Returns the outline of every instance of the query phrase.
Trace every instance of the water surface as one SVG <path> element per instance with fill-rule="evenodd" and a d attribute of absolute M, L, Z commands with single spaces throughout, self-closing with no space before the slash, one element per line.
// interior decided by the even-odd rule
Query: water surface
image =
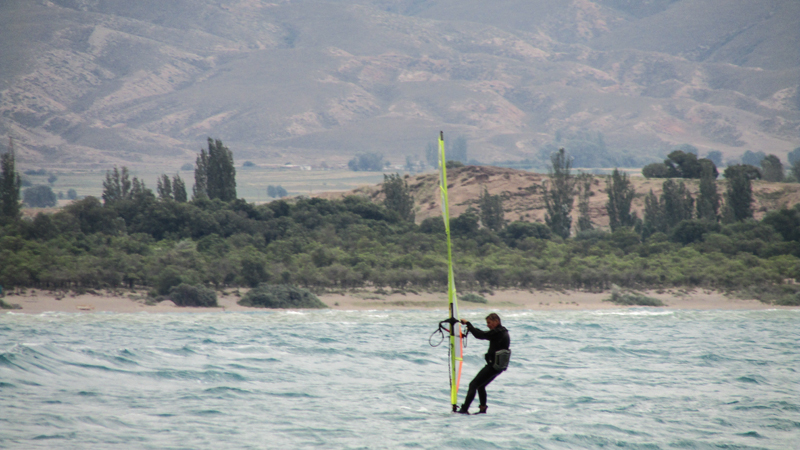
<path fill-rule="evenodd" d="M 393 449 L 399 448 L 516 449 L 643 448 L 650 449 L 792 449 L 800 446 L 800 311 L 675 311 L 643 309 L 568 312 L 512 311 L 500 315 L 511 334 L 513 355 L 510 369 L 489 386 L 489 415 L 465 416 L 450 413 L 446 346 L 430 347 L 428 338 L 445 311 L 334 311 L 180 314 L 0 314 L 0 448 L 129 448 L 133 449 L 282 448 Z M 461 398 L 470 379 L 480 368 L 487 343 L 470 338 L 466 352 Z M 479 324 L 488 311 L 470 312 L 468 318 Z"/>

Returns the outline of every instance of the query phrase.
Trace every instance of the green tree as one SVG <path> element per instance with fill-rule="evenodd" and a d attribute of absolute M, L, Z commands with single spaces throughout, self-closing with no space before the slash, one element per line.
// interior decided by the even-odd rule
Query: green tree
<path fill-rule="evenodd" d="M 645 198 L 645 202 L 643 230 L 643 238 L 646 238 L 657 232 L 666 232 L 666 224 L 664 220 L 663 208 L 659 199 L 651 189 L 649 193 Z"/>
<path fill-rule="evenodd" d="M 642 169 L 642 175 L 647 178 L 669 178 L 671 175 L 669 167 L 662 162 L 645 165 Z"/>
<path fill-rule="evenodd" d="M 728 182 L 728 184 L 725 195 L 725 206 L 726 210 L 725 218 L 727 222 L 734 222 L 743 221 L 753 217 L 753 200 L 751 180 L 754 176 L 748 165 L 742 164 L 727 167 L 724 172 L 724 176 Z"/>
<path fill-rule="evenodd" d="M 208 198 L 213 199 L 219 199 L 223 201 L 232 201 L 237 199 L 234 161 L 232 153 L 219 139 L 215 140 L 209 137 L 208 140 L 208 154 L 206 170 L 206 193 Z"/>
<path fill-rule="evenodd" d="M 177 173 L 173 178 L 172 183 L 172 191 L 173 197 L 176 202 L 183 203 L 187 202 L 187 193 L 185 183 Z"/>
<path fill-rule="evenodd" d="M 414 204 L 414 199 L 410 192 L 407 181 L 398 174 L 394 174 L 388 175 L 384 174 L 383 192 L 385 196 L 384 205 L 387 210 L 397 212 L 401 219 L 412 223 L 415 219 Z"/>
<path fill-rule="evenodd" d="M 675 150 L 670 153 L 663 163 L 655 163 L 646 165 L 642 170 L 643 177 L 651 178 L 700 178 L 704 167 L 708 166 L 712 168 L 716 178 L 717 174 L 718 175 L 715 162 L 707 158 L 698 159 L 695 148 L 689 145 L 685 145 L 680 147 L 692 150 L 685 152 L 681 150 Z"/>
<path fill-rule="evenodd" d="M 586 231 L 593 229 L 594 225 L 591 219 L 589 205 L 589 199 L 592 194 L 591 187 L 594 178 L 589 174 L 582 173 L 577 177 L 578 195 L 578 206 L 579 216 L 577 226 L 579 232 Z"/>
<path fill-rule="evenodd" d="M 719 213 L 720 197 L 717 190 L 716 181 L 712 171 L 709 167 L 704 167 L 702 175 L 700 179 L 699 192 L 696 204 L 698 219 L 716 222 L 719 220 Z"/>
<path fill-rule="evenodd" d="M 498 195 L 490 195 L 485 187 L 478 201 L 480 219 L 483 226 L 497 232 L 501 230 L 505 224 L 502 196 Z"/>
<path fill-rule="evenodd" d="M 694 200 L 683 182 L 677 183 L 670 179 L 663 182 L 661 201 L 663 219 L 668 230 L 674 227 L 683 220 L 689 220 L 693 218 L 694 208 Z"/>
<path fill-rule="evenodd" d="M 15 220 L 19 217 L 20 211 L 20 200 L 21 180 L 15 166 L 15 154 L 13 148 L 13 142 L 10 138 L 9 148 L 7 152 L 0 155 L 0 217 L 4 220 Z"/>
<path fill-rule="evenodd" d="M 36 207 L 43 208 L 52 207 L 57 204 L 57 198 L 51 187 L 46 185 L 38 185 L 24 190 L 23 197 L 24 204 L 30 207 Z"/>
<path fill-rule="evenodd" d="M 280 185 L 275 186 L 273 185 L 268 185 L 267 191 L 267 195 L 272 198 L 280 198 L 287 197 L 288 193 L 285 188 Z"/>
<path fill-rule="evenodd" d="M 236 186 L 234 161 L 232 152 L 219 139 L 215 140 L 209 137 L 207 141 L 209 150 L 202 149 L 196 160 L 195 169 L 195 184 L 193 188 L 193 199 L 199 199 L 203 198 L 218 199 L 225 201 L 232 201 L 236 199 Z"/>
<path fill-rule="evenodd" d="M 761 160 L 761 166 L 764 180 L 774 182 L 783 182 L 785 177 L 783 165 L 779 158 L 772 153 Z"/>
<path fill-rule="evenodd" d="M 208 197 L 207 189 L 208 185 L 208 169 L 209 165 L 208 154 L 205 149 L 201 149 L 200 153 L 196 159 L 194 173 L 195 183 L 193 187 L 193 199 L 207 199 Z"/>
<path fill-rule="evenodd" d="M 636 219 L 636 214 L 631 212 L 631 207 L 632 201 L 635 195 L 635 191 L 629 179 L 628 175 L 615 168 L 611 175 L 606 178 L 606 192 L 608 196 L 608 200 L 606 207 L 609 217 L 609 222 L 612 232 L 620 228 L 625 228 L 634 226 Z"/>
<path fill-rule="evenodd" d="M 551 165 L 549 173 L 549 183 L 544 186 L 544 195 L 546 210 L 545 221 L 548 227 L 557 235 L 567 239 L 570 234 L 572 220 L 571 215 L 575 186 L 574 177 L 571 173 L 572 161 L 563 147 L 551 155 Z"/>
<path fill-rule="evenodd" d="M 157 191 L 159 198 L 163 200 L 168 199 L 173 199 L 173 192 L 172 183 L 168 175 L 162 174 L 157 181 Z"/>
<path fill-rule="evenodd" d="M 132 183 L 129 177 L 129 172 L 127 167 L 123 166 L 121 172 L 115 165 L 112 171 L 107 171 L 105 180 L 103 183 L 103 192 L 102 197 L 104 204 L 109 205 L 120 200 L 130 197 L 130 192 L 132 187 Z"/>
<path fill-rule="evenodd" d="M 353 171 L 380 171 L 384 169 L 385 164 L 383 155 L 378 153 L 358 153 L 353 159 L 348 162 L 348 167 Z"/>
<path fill-rule="evenodd" d="M 670 153 L 664 163 L 667 165 L 669 173 L 669 177 L 694 178 L 699 178 L 701 168 L 695 153 L 685 152 L 679 150 L 675 150 Z"/>

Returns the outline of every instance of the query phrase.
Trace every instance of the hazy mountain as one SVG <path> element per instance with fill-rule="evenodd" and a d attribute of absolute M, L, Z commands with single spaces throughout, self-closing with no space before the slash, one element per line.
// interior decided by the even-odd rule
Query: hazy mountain
<path fill-rule="evenodd" d="M 232 1 L 10 0 L 0 4 L 0 133 L 13 135 L 22 165 L 52 165 L 171 164 L 192 161 L 208 135 L 221 139 L 240 160 L 344 163 L 357 152 L 378 151 L 394 163 L 404 163 L 407 155 L 424 161 L 424 149 L 442 129 L 449 137 L 467 136 L 470 158 L 486 162 L 537 158 L 561 145 L 575 154 L 577 166 L 630 166 L 656 160 L 670 147 L 688 142 L 704 152 L 718 149 L 731 159 L 748 150 L 784 155 L 800 143 L 800 2 L 793 0 L 381 0 L 338 1 L 332 0 Z"/>

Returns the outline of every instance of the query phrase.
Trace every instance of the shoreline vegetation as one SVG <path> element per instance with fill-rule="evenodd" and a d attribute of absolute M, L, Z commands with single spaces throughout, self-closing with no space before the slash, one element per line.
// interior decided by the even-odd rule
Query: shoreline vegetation
<path fill-rule="evenodd" d="M 146 290 L 100 290 L 79 294 L 74 292 L 46 291 L 32 289 L 11 291 L 3 300 L 10 305 L 18 305 L 19 309 L 0 310 L 0 315 L 4 312 L 35 314 L 50 312 L 81 313 L 103 312 L 124 313 L 213 313 L 266 311 L 263 307 L 244 306 L 238 303 L 250 290 L 246 288 L 224 290 L 217 296 L 217 307 L 179 307 L 172 300 L 153 301 Z M 482 295 L 488 303 L 460 301 L 459 306 L 462 312 L 477 311 L 495 311 L 506 312 L 518 310 L 559 311 L 614 310 L 644 307 L 637 305 L 621 305 L 611 301 L 612 291 L 598 292 L 546 290 L 512 290 L 496 290 Z M 371 289 L 358 289 L 317 294 L 320 300 L 330 310 L 447 310 L 447 292 L 407 291 L 402 292 Z M 645 290 L 636 293 L 661 302 L 662 306 L 650 308 L 654 310 L 744 310 L 797 309 L 791 306 L 778 306 L 751 299 L 742 299 L 720 291 L 700 289 L 671 289 L 667 290 Z"/>
<path fill-rule="evenodd" d="M 187 183 L 177 175 L 160 177 L 156 195 L 124 167 L 107 172 L 102 198 L 86 197 L 54 212 L 24 219 L 20 213 L 18 177 L 11 152 L 3 155 L 0 185 L 0 285 L 10 294 L 2 307 L 31 304 L 10 300 L 26 289 L 49 293 L 56 303 L 94 292 L 112 292 L 99 298 L 126 298 L 149 307 L 167 301 L 182 307 L 239 308 L 229 293 L 260 289 L 243 300 L 246 304 L 274 308 L 363 307 L 438 307 L 437 292 L 446 290 L 448 271 L 445 225 L 440 217 L 415 218 L 424 191 L 437 191 L 436 184 L 409 183 L 410 176 L 385 175 L 379 196 L 350 195 L 337 199 L 299 197 L 256 205 L 237 197 L 233 153 L 218 140 L 210 139 L 196 161 L 190 201 Z M 547 296 L 557 296 L 560 305 L 602 305 L 673 306 L 675 297 L 660 298 L 663 293 L 694 292 L 719 304 L 723 297 L 753 299 L 771 307 L 800 305 L 800 204 L 767 211 L 760 220 L 754 219 L 751 181 L 762 173 L 754 166 L 738 165 L 725 169 L 725 203 L 720 202 L 714 165 L 677 150 L 664 162 L 702 174 L 696 200 L 680 178 L 666 178 L 660 195 L 646 194 L 643 219 L 630 209 L 637 194 L 627 175 L 615 170 L 606 180 L 608 228 L 593 224 L 592 187 L 601 181 L 587 174 L 571 175 L 570 158 L 563 148 L 552 155 L 553 170 L 547 179 L 520 189 L 540 200 L 525 211 L 545 210 L 544 222 L 524 217 L 511 222 L 504 220 L 504 196 L 483 190 L 479 197 L 450 201 L 471 206 L 449 222 L 456 287 L 468 308 L 551 306 Z M 483 182 L 475 167 L 452 162 L 451 179 L 467 185 Z M 439 207 L 435 196 L 423 201 L 427 209 Z M 573 221 L 573 201 L 578 198 L 577 220 Z M 331 299 L 332 292 L 343 293 L 341 301 Z M 502 300 L 494 293 L 502 292 L 510 299 Z"/>

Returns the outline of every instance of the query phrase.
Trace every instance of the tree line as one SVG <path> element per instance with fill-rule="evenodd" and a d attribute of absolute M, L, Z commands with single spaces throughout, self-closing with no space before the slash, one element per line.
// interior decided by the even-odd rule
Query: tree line
<path fill-rule="evenodd" d="M 48 289 L 147 288 L 155 295 L 166 295 L 179 284 L 220 288 L 227 286 L 296 285 L 316 290 L 374 287 L 445 290 L 448 276 L 442 218 L 430 218 L 415 224 L 412 194 L 404 177 L 385 175 L 381 204 L 356 195 L 340 200 L 302 198 L 259 205 L 223 197 L 236 191 L 230 151 L 198 156 L 197 169 L 219 164 L 222 176 L 197 173 L 191 199 L 184 198 L 185 185 L 169 177 L 169 190 L 163 177 L 156 195 L 123 169 L 108 171 L 103 198 L 85 197 L 52 214 L 39 214 L 31 220 L 20 219 L 17 203 L 4 200 L 17 184 L 12 159 L 4 158 L 0 181 L 3 215 L 0 230 L 0 283 L 7 288 L 31 286 Z M 507 288 L 604 290 L 615 284 L 625 287 L 702 287 L 739 290 L 758 285 L 763 292 L 777 292 L 775 301 L 792 304 L 798 293 L 783 280 L 800 278 L 800 211 L 798 207 L 769 212 L 761 221 L 753 220 L 745 197 L 737 207 L 736 188 L 746 193 L 750 180 L 746 170 L 732 169 L 726 193 L 718 196 L 718 214 L 710 187 L 695 200 L 677 179 L 668 179 L 661 196 L 654 196 L 641 219 L 630 211 L 632 188 L 628 177 L 617 170 L 606 178 L 607 207 L 612 225 L 610 230 L 598 230 L 581 210 L 586 202 L 586 177 L 572 173 L 568 153 L 559 151 L 552 158 L 553 167 L 545 187 L 547 223 L 508 222 L 503 218 L 502 197 L 482 193 L 476 208 L 450 220 L 457 282 L 461 292 Z M 571 210 L 576 197 L 580 216 L 573 234 Z M 732 187 L 734 179 L 741 181 L 741 188 Z M 226 148 L 214 141 L 214 149 Z"/>

